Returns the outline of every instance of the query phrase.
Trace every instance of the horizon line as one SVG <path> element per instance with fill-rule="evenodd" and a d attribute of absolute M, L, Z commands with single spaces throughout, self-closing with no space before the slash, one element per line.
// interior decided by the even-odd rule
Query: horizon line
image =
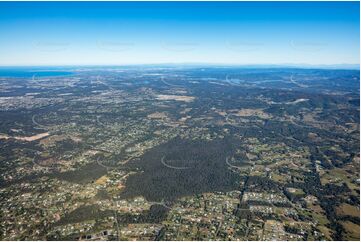
<path fill-rule="evenodd" d="M 123 67 L 142 67 L 140 66 L 149 67 L 153 66 L 156 67 L 164 67 L 168 66 L 173 67 L 195 67 L 199 68 L 214 67 L 221 67 L 225 68 L 229 67 L 250 68 L 285 68 L 292 69 L 290 68 L 308 69 L 343 70 L 353 70 L 360 71 L 361 69 L 360 64 L 226 64 L 222 63 L 218 64 L 214 63 L 148 63 L 144 64 L 74 64 L 40 65 L 0 65 L 0 69 L 11 68 L 51 68 L 64 67 L 68 68 L 73 67 L 88 68 L 95 67 L 93 68 L 108 67 L 118 68 Z"/>
<path fill-rule="evenodd" d="M 62 66 L 130 66 L 151 65 L 188 65 L 223 66 L 360 66 L 360 63 L 342 63 L 322 64 L 318 64 L 296 63 L 273 63 L 275 64 L 265 63 L 256 64 L 254 63 L 220 63 L 198 62 L 163 62 L 159 63 L 117 63 L 95 64 L 66 64 L 28 64 L 0 64 L 0 67 L 35 67 L 40 66 L 38 67 L 47 66 L 51 67 Z"/>

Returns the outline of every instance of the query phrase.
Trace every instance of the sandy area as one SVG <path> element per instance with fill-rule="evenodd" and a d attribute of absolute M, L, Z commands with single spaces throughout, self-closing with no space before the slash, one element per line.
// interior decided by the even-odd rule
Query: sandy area
<path fill-rule="evenodd" d="M 190 102 L 194 101 L 195 98 L 191 96 L 175 95 L 157 95 L 156 99 L 159 100 L 173 100 L 177 101 Z"/>
<path fill-rule="evenodd" d="M 271 118 L 272 116 L 270 114 L 266 113 L 261 109 L 239 109 L 234 115 L 241 117 L 257 116 L 261 118 Z"/>
<path fill-rule="evenodd" d="M 23 137 L 18 136 L 12 137 L 11 137 L 7 135 L 0 135 L 0 139 L 8 139 L 12 138 L 17 140 L 26 141 L 33 141 L 44 138 L 44 137 L 49 136 L 49 133 L 47 132 L 43 133 L 41 133 L 33 136 Z"/>
<path fill-rule="evenodd" d="M 166 113 L 162 112 L 157 112 L 147 115 L 148 118 L 155 119 L 162 119 L 167 118 L 167 117 Z"/>

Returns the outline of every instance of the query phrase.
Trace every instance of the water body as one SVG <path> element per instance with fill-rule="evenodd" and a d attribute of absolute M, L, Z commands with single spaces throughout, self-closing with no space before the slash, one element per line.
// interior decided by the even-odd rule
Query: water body
<path fill-rule="evenodd" d="M 74 73 L 73 72 L 56 68 L 48 68 L 50 69 L 42 68 L 37 68 L 17 67 L 4 67 L 0 68 L 0 77 L 9 77 L 26 78 L 30 78 L 34 76 L 41 77 L 66 76 L 71 75 Z"/>

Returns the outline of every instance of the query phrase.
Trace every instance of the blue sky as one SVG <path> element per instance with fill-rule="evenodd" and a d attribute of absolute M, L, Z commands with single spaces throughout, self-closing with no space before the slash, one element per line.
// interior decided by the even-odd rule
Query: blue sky
<path fill-rule="evenodd" d="M 148 2 L 0 2 L 0 65 L 103 65 L 165 63 L 208 63 L 231 64 L 345 64 L 358 64 L 360 48 L 359 2 Z"/>

